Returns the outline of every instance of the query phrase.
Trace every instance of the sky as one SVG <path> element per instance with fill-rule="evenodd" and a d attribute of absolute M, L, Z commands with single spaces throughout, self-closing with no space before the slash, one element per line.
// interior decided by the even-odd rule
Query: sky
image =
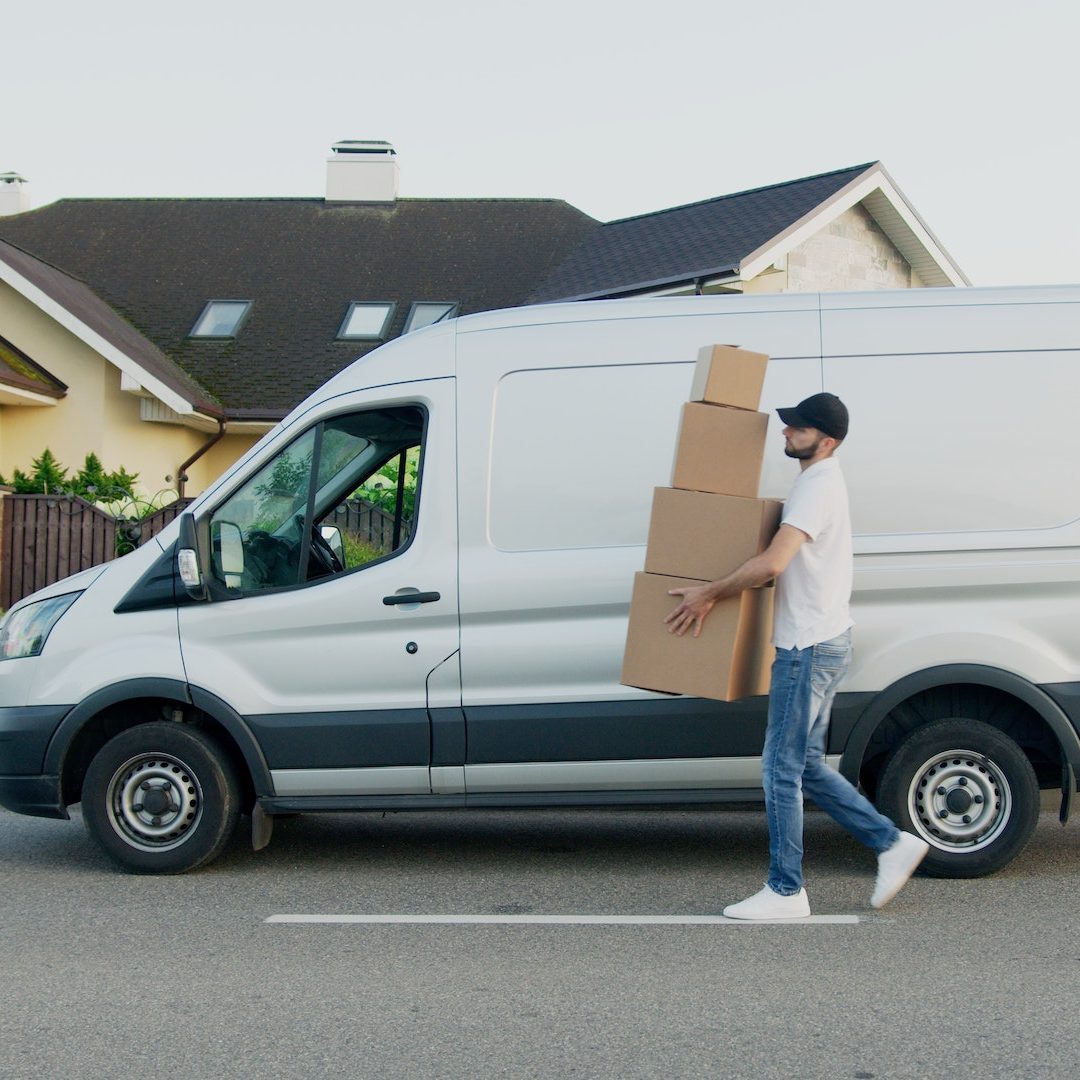
<path fill-rule="evenodd" d="M 879 159 L 950 255 L 976 285 L 1074 282 L 1080 278 L 1071 263 L 1080 246 L 1080 219 L 1072 205 L 1080 156 L 1077 65 L 1080 7 L 1074 0 L 944 0 L 879 3 L 874 0 L 770 0 L 761 4 L 554 0 L 531 6 L 485 0 L 387 2 L 195 0 L 169 6 L 129 0 L 39 0 L 8 7 L 0 18 L 4 84 L 0 121 L 0 169 L 27 177 L 32 206 L 67 197 L 322 196 L 329 146 L 342 138 L 388 139 L 398 152 L 402 197 L 555 197 L 604 221 Z"/>

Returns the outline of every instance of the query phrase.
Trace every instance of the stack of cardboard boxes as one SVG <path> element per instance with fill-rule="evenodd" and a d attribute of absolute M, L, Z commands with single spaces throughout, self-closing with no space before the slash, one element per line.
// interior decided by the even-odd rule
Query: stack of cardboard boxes
<path fill-rule="evenodd" d="M 644 572 L 636 574 L 621 682 L 640 688 L 725 700 L 767 693 L 773 650 L 771 644 L 773 588 L 752 589 L 718 603 L 710 612 L 700 636 L 671 634 L 664 620 L 681 601 L 668 590 L 720 579 L 768 546 L 779 525 L 782 502 L 757 498 L 769 415 L 758 411 L 768 356 L 719 344 L 700 350 L 690 401 L 684 406 L 671 487 L 655 489 Z"/>

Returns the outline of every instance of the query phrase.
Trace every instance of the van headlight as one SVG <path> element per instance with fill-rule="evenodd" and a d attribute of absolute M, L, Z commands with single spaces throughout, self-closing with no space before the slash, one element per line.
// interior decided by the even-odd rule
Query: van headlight
<path fill-rule="evenodd" d="M 60 618 L 80 594 L 76 592 L 53 597 L 26 605 L 9 613 L 0 625 L 0 660 L 36 656 L 41 652 L 49 634 Z"/>

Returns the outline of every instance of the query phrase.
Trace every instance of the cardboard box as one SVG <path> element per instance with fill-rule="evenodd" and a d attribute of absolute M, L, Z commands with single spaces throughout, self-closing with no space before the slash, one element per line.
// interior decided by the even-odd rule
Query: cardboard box
<path fill-rule="evenodd" d="M 691 401 L 723 405 L 754 411 L 758 410 L 769 356 L 728 345 L 715 345 L 702 348 L 699 352 L 690 397 Z"/>
<path fill-rule="evenodd" d="M 682 489 L 757 498 L 768 424 L 768 414 L 729 407 L 690 402 L 684 405 L 671 486 Z"/>
<path fill-rule="evenodd" d="M 743 697 L 767 694 L 774 651 L 771 645 L 773 589 L 752 589 L 717 604 L 707 617 L 701 636 L 695 639 L 690 631 L 681 637 L 670 632 L 663 619 L 678 606 L 679 598 L 668 595 L 668 590 L 701 582 L 677 577 L 638 573 L 635 578 L 621 682 L 639 688 L 730 701 Z"/>
<path fill-rule="evenodd" d="M 779 526 L 783 505 L 782 501 L 758 499 L 657 487 L 654 494 L 646 554 L 645 571 L 652 574 L 664 574 L 710 581 L 722 578 L 768 547 Z"/>

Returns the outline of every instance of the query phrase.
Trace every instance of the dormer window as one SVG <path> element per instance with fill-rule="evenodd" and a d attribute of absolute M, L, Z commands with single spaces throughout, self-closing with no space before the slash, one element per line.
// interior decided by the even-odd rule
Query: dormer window
<path fill-rule="evenodd" d="M 227 339 L 236 337 L 252 306 L 252 301 L 224 300 L 209 300 L 190 332 L 189 336 L 195 338 Z"/>
<path fill-rule="evenodd" d="M 456 316 L 460 306 L 458 302 L 414 302 L 408 316 L 403 333 L 419 329 Z"/>
<path fill-rule="evenodd" d="M 338 339 L 357 340 L 380 340 L 385 337 L 396 306 L 393 302 L 351 302 L 337 335 Z"/>

